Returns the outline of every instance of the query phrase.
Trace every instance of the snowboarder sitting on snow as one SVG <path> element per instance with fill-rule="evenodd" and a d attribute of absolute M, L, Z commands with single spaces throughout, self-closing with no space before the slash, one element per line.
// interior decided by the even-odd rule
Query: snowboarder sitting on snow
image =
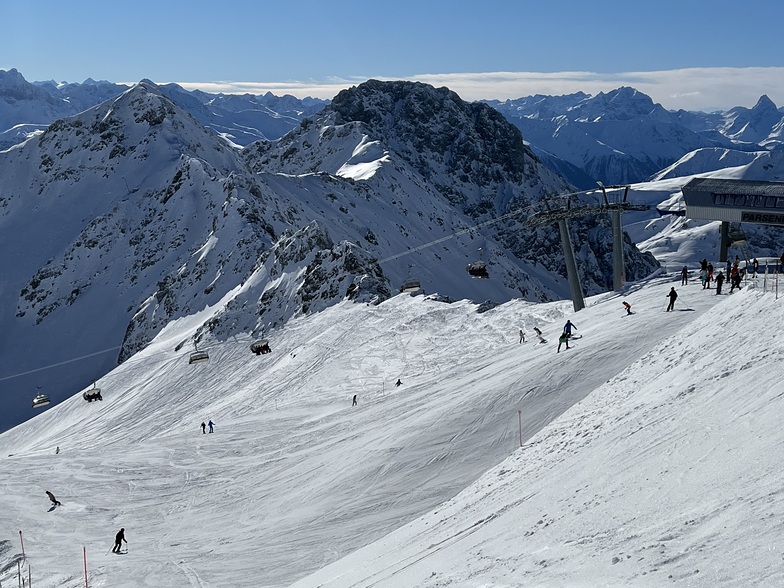
<path fill-rule="evenodd" d="M 631 310 L 631 306 L 628 302 L 624 301 L 622 303 L 626 310 L 627 314 L 628 315 L 629 315 L 633 314 Z"/>
<path fill-rule="evenodd" d="M 53 505 L 54 506 L 60 506 L 61 504 L 51 492 L 47 490 L 45 493 L 49 498 Z"/>
<path fill-rule="evenodd" d="M 124 540 L 127 546 L 127 541 L 124 536 L 124 528 L 121 528 L 119 532 L 116 535 L 115 539 L 115 543 L 112 549 L 112 553 L 120 553 L 121 547 Z"/>
<path fill-rule="evenodd" d="M 570 348 L 568 344 L 569 334 L 567 334 L 565 330 L 559 338 L 559 345 L 558 343 L 557 354 L 558 352 L 559 354 L 562 343 L 566 345 L 566 349 Z"/>

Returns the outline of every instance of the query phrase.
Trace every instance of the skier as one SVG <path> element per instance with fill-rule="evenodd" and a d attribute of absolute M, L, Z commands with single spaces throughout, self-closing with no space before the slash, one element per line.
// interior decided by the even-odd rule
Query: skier
<path fill-rule="evenodd" d="M 720 296 L 722 287 L 725 278 L 722 272 L 720 271 L 716 279 L 716 294 Z"/>
<path fill-rule="evenodd" d="M 559 338 L 559 345 L 558 343 L 557 354 L 558 352 L 559 354 L 562 343 L 566 345 L 566 349 L 570 348 L 568 344 L 569 334 L 567 334 L 565 330 Z"/>
<path fill-rule="evenodd" d="M 400 387 L 398 386 L 402 385 L 402 382 L 399 378 L 395 384 L 396 387 Z"/>
<path fill-rule="evenodd" d="M 675 299 L 676 300 L 678 296 L 676 291 L 674 287 L 672 287 L 670 292 L 666 295 L 670 299 L 669 303 L 667 307 L 667 312 L 674 310 Z"/>
<path fill-rule="evenodd" d="M 753 277 L 756 277 L 758 271 L 759 265 L 758 259 L 754 258 L 752 263 L 753 273 Z"/>
<path fill-rule="evenodd" d="M 733 293 L 734 289 L 736 288 L 740 290 L 741 288 L 741 284 L 742 278 L 739 272 L 736 271 L 736 268 L 733 268 L 735 272 L 731 275 L 730 279 L 731 285 L 730 293 Z"/>
<path fill-rule="evenodd" d="M 121 528 L 119 532 L 116 535 L 115 539 L 115 543 L 112 549 L 112 553 L 120 553 L 121 551 L 122 543 L 124 540 L 127 546 L 127 541 L 124 536 L 124 528 Z"/>
<path fill-rule="evenodd" d="M 352 406 L 356 406 L 358 402 L 358 399 L 356 393 L 353 397 Z"/>
<path fill-rule="evenodd" d="M 681 285 L 687 285 L 688 283 L 688 266 L 684 265 L 681 271 L 681 276 L 682 280 Z"/>
<path fill-rule="evenodd" d="M 209 419 L 208 425 L 209 429 L 209 433 L 213 433 L 213 431 L 214 423 L 210 420 Z"/>
<path fill-rule="evenodd" d="M 573 325 L 570 320 L 567 320 L 566 324 L 564 325 L 564 329 L 563 333 L 567 335 L 567 337 L 571 337 L 572 335 L 572 328 L 577 329 L 577 327 Z"/>
<path fill-rule="evenodd" d="M 521 329 L 520 328 L 519 333 L 520 338 L 519 343 L 521 343 L 525 342 L 525 334 L 523 330 Z"/>
<path fill-rule="evenodd" d="M 60 506 L 61 504 L 51 492 L 47 490 L 48 491 L 44 491 L 49 498 L 53 505 L 54 506 Z"/>
<path fill-rule="evenodd" d="M 543 337 L 541 330 L 537 327 L 533 327 L 534 330 L 538 338 L 540 343 L 545 343 L 547 342 Z"/>
<path fill-rule="evenodd" d="M 627 314 L 628 315 L 632 315 L 631 306 L 628 302 L 624 301 L 622 303 L 626 310 Z"/>
<path fill-rule="evenodd" d="M 202 431 L 204 435 L 206 432 L 206 426 L 205 422 L 202 422 L 201 425 Z"/>

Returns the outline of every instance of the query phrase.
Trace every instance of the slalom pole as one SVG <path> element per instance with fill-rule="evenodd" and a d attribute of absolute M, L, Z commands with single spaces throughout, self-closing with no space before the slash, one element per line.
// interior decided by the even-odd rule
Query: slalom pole
<path fill-rule="evenodd" d="M 89 588 L 88 583 L 87 567 L 86 554 L 86 548 L 87 547 L 83 546 L 83 554 L 84 568 L 85 584 L 85 588 Z"/>
<path fill-rule="evenodd" d="M 22 530 L 19 530 L 19 534 L 21 546 L 23 561 L 26 561 L 26 557 L 24 548 L 23 539 L 23 535 Z"/>

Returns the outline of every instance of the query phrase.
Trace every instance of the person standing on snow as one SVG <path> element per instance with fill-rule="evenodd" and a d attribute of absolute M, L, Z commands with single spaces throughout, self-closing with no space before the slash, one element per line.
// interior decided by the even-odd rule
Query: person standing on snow
<path fill-rule="evenodd" d="M 521 328 L 519 331 L 520 340 L 519 343 L 521 343 L 525 342 L 525 335 L 523 330 Z"/>
<path fill-rule="evenodd" d="M 202 422 L 201 425 L 202 431 L 204 435 L 206 432 L 206 426 L 205 422 Z"/>
<path fill-rule="evenodd" d="M 209 419 L 208 425 L 209 429 L 209 433 L 213 433 L 213 431 L 214 423 L 210 420 Z"/>
<path fill-rule="evenodd" d="M 758 271 L 759 265 L 757 258 L 754 258 L 752 263 L 753 273 L 753 277 L 756 277 Z"/>
<path fill-rule="evenodd" d="M 723 285 L 725 278 L 722 272 L 720 271 L 716 279 L 716 294 L 719 295 L 721 294 L 722 285 Z"/>
<path fill-rule="evenodd" d="M 688 267 L 684 265 L 681 271 L 681 276 L 682 280 L 681 285 L 687 285 L 688 283 Z"/>
<path fill-rule="evenodd" d="M 567 337 L 571 337 L 573 327 L 576 331 L 577 327 L 573 325 L 570 320 L 567 320 L 566 325 L 565 323 L 563 332 Z"/>
<path fill-rule="evenodd" d="M 566 348 L 566 349 L 570 349 L 569 345 L 568 344 L 569 335 L 564 331 L 560 337 L 559 338 L 559 345 L 558 343 L 557 353 L 559 353 L 562 344 L 565 344 Z"/>
<path fill-rule="evenodd" d="M 123 540 L 127 546 L 127 541 L 124 536 L 124 528 L 121 528 L 119 532 L 116 535 L 115 539 L 115 543 L 112 549 L 112 553 L 120 553 Z"/>
<path fill-rule="evenodd" d="M 672 287 L 670 292 L 666 295 L 668 296 L 670 300 L 666 310 L 667 310 L 667 312 L 674 310 L 674 305 L 676 300 L 678 296 L 676 291 L 674 287 Z"/>
<path fill-rule="evenodd" d="M 356 393 L 353 397 L 352 406 L 356 406 L 358 403 L 358 398 Z"/>
<path fill-rule="evenodd" d="M 624 301 L 622 303 L 626 310 L 627 314 L 628 315 L 632 315 L 631 306 L 628 302 Z"/>

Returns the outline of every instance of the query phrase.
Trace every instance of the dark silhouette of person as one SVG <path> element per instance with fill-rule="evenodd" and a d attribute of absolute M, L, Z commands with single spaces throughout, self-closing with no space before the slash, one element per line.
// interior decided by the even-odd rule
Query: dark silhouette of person
<path fill-rule="evenodd" d="M 523 330 L 521 328 L 519 331 L 520 340 L 519 343 L 521 343 L 525 342 L 525 335 Z"/>
<path fill-rule="evenodd" d="M 358 402 L 358 398 L 356 394 L 353 397 L 352 406 L 356 406 Z"/>
<path fill-rule="evenodd" d="M 402 383 L 402 382 L 399 378 L 395 384 L 396 388 L 397 387 L 403 384 Z"/>
<path fill-rule="evenodd" d="M 684 266 L 681 271 L 681 279 L 682 277 L 681 285 L 687 285 L 688 283 L 688 267 Z"/>
<path fill-rule="evenodd" d="M 119 532 L 116 535 L 115 539 L 115 543 L 112 549 L 112 553 L 120 553 L 123 540 L 127 546 L 127 541 L 124 536 L 124 528 L 121 528 Z"/>
<path fill-rule="evenodd" d="M 202 422 L 201 425 L 202 431 L 204 435 L 206 432 L 206 426 L 205 422 Z"/>
<path fill-rule="evenodd" d="M 674 305 L 676 300 L 678 296 L 676 291 L 674 287 L 672 287 L 670 292 L 666 296 L 669 297 L 670 301 L 666 309 L 668 312 L 674 310 Z"/>
<path fill-rule="evenodd" d="M 626 310 L 627 314 L 628 315 L 629 315 L 633 314 L 631 310 L 631 306 L 628 302 L 624 301 L 622 303 Z"/>
<path fill-rule="evenodd" d="M 725 278 L 722 272 L 720 271 L 716 279 L 716 294 L 719 295 L 721 294 L 722 286 L 725 280 Z"/>
<path fill-rule="evenodd" d="M 51 492 L 47 490 L 45 493 L 49 498 L 53 505 L 54 506 L 60 506 L 61 504 Z"/>
<path fill-rule="evenodd" d="M 210 420 L 209 419 L 208 425 L 209 429 L 209 433 L 213 433 L 213 431 L 214 423 Z"/>

